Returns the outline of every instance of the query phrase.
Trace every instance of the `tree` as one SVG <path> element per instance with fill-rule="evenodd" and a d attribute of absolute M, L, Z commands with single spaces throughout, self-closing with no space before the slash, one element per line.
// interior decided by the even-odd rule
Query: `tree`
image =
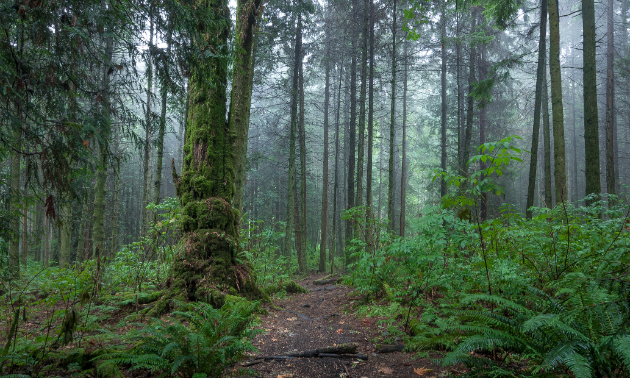
<path fill-rule="evenodd" d="M 614 5 L 612 0 L 607 0 L 607 50 L 606 54 L 607 62 L 606 89 L 606 172 L 607 194 L 616 194 L 615 148 L 616 135 L 615 114 L 615 104 L 614 57 Z"/>
<path fill-rule="evenodd" d="M 554 172 L 555 184 L 556 202 L 564 202 L 566 199 L 566 167 L 565 152 L 564 129 L 564 120 L 560 58 L 560 38 L 559 21 L 558 0 L 549 0 L 548 6 L 550 31 L 550 44 L 549 61 L 551 84 L 552 113 L 553 121 L 554 155 Z"/>
<path fill-rule="evenodd" d="M 536 176 L 536 172 L 538 164 L 538 144 L 540 128 L 542 101 L 543 81 L 546 81 L 545 71 L 546 59 L 547 0 L 541 0 L 540 23 L 540 32 L 538 48 L 538 56 L 535 101 L 533 128 L 532 134 L 531 153 L 529 172 L 529 178 L 526 209 L 526 215 L 528 219 L 532 219 L 532 213 L 530 209 L 533 206 L 535 193 Z M 545 145 L 545 154 L 547 152 Z M 545 102 L 544 106 L 548 106 Z"/>
<path fill-rule="evenodd" d="M 395 130 L 395 111 L 396 89 L 396 21 L 397 17 L 396 6 L 396 0 L 393 0 L 393 11 L 392 16 L 393 20 L 392 29 L 392 49 L 391 72 L 391 102 L 389 140 L 389 161 L 388 170 L 389 174 L 388 193 L 388 223 L 392 232 L 394 229 L 394 154 Z"/>
<path fill-rule="evenodd" d="M 158 315 L 168 309 L 171 297 L 181 297 L 193 300 L 205 300 L 219 306 L 223 301 L 222 291 L 229 290 L 251 299 L 263 296 L 255 283 L 254 273 L 248 263 L 237 259 L 239 212 L 230 205 L 235 195 L 235 148 L 244 136 L 235 131 L 229 131 L 226 127 L 228 61 L 227 46 L 229 31 L 229 12 L 226 0 L 214 0 L 199 3 L 200 9 L 210 11 L 211 22 L 204 23 L 197 34 L 192 37 L 198 52 L 209 51 L 213 54 L 198 54 L 192 63 L 189 82 L 190 100 L 184 154 L 184 170 L 180 178 L 173 168 L 173 177 L 182 205 L 181 222 L 187 248 L 173 263 L 168 292 L 154 308 L 153 313 Z M 256 19 L 261 8 L 252 5 L 239 8 L 237 19 L 247 19 L 250 14 Z M 251 70 L 233 70 L 234 80 L 240 80 L 239 75 L 248 74 Z M 243 41 L 252 36 L 246 36 L 236 48 L 243 48 Z"/>

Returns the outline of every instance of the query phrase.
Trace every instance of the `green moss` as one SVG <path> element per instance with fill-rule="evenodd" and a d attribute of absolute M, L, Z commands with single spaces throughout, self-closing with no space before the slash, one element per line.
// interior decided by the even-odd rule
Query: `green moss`
<path fill-rule="evenodd" d="M 290 294 L 303 293 L 308 293 L 308 290 L 299 285 L 292 280 L 291 280 L 280 283 L 275 283 L 268 286 L 262 289 L 263 293 L 268 296 L 271 296 L 283 290 Z"/>

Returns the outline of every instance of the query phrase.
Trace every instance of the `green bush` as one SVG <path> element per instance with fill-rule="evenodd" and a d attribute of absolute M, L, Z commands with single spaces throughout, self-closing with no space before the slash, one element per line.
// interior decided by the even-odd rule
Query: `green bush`
<path fill-rule="evenodd" d="M 235 363 L 247 352 L 255 350 L 249 341 L 258 331 L 252 329 L 253 316 L 258 307 L 258 302 L 239 301 L 226 303 L 220 310 L 204 303 L 177 303 L 181 310 L 172 312 L 168 320 L 155 320 L 152 324 L 144 325 L 140 329 L 130 332 L 127 336 L 129 340 L 139 344 L 130 351 L 110 354 L 99 357 L 99 370 L 115 365 L 130 365 L 132 369 L 146 369 L 152 372 L 164 372 L 167 376 L 190 377 L 221 377 L 226 367 Z"/>

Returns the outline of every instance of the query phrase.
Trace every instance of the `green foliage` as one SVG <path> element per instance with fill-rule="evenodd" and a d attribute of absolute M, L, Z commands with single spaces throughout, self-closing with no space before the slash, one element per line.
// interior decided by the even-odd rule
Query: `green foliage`
<path fill-rule="evenodd" d="M 190 377 L 221 377 L 226 367 L 235 363 L 247 352 L 255 350 L 249 341 L 258 331 L 250 329 L 254 320 L 253 315 L 258 308 L 258 303 L 244 301 L 227 302 L 220 310 L 204 303 L 176 303 L 181 310 L 173 312 L 166 321 L 158 319 L 151 324 L 130 332 L 127 336 L 128 340 L 138 344 L 131 351 L 107 354 L 98 358 L 100 370 L 112 365 L 130 365 L 132 369 L 146 369 L 152 372 L 164 372 L 167 376 Z"/>
<path fill-rule="evenodd" d="M 409 333 L 407 348 L 448 350 L 443 364 L 467 364 L 469 376 L 512 377 L 564 375 L 578 377 L 629 376 L 630 281 L 628 275 L 630 264 L 630 231 L 627 227 L 630 217 L 630 205 L 622 198 L 612 197 L 588 198 L 589 206 L 565 203 L 553 209 L 532 208 L 534 215 L 530 221 L 509 205 L 502 206 L 498 218 L 485 220 L 479 218 L 479 200 L 484 193 L 503 194 L 502 188 L 494 182 L 493 177 L 502 175 L 506 166 L 519 159 L 520 149 L 514 146 L 512 137 L 499 142 L 482 145 L 470 160 L 471 165 L 482 161 L 486 165 L 468 177 L 438 171 L 436 176 L 445 179 L 452 189 L 440 207 L 426 208 L 421 217 L 411 220 L 410 237 L 394 238 L 372 251 L 357 241 L 356 259 L 349 279 L 366 300 L 379 297 L 386 301 L 379 309 L 368 303 L 369 313 L 376 312 Z"/>

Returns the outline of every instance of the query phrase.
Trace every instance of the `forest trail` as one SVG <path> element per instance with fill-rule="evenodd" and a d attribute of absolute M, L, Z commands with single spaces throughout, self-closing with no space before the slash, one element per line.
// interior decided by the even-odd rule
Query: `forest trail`
<path fill-rule="evenodd" d="M 342 285 L 314 285 L 313 281 L 323 277 L 322 275 L 312 275 L 306 279 L 297 283 L 310 291 L 308 293 L 289 295 L 284 299 L 275 301 L 275 308 L 267 306 L 268 315 L 261 317 L 262 322 L 259 326 L 264 332 L 256 336 L 253 343 L 259 350 L 258 356 L 275 356 L 303 352 L 350 343 L 358 344 L 357 354 L 367 355 L 368 361 L 361 361 L 356 358 L 335 358 L 325 357 L 295 358 L 280 360 L 246 360 L 255 364 L 248 367 L 255 371 L 258 377 L 288 378 L 317 377 L 327 378 L 396 377 L 417 377 L 436 378 L 448 375 L 448 370 L 437 366 L 428 358 L 418 359 L 411 353 L 376 353 L 377 349 L 374 339 L 381 336 L 385 329 L 377 325 L 378 318 L 361 318 L 349 311 L 355 299 L 351 295 L 352 289 Z"/>

